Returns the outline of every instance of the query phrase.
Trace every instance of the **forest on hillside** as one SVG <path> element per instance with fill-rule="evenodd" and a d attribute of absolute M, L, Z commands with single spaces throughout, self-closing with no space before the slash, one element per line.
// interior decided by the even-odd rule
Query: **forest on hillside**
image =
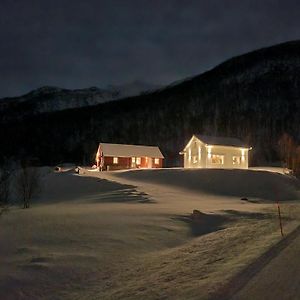
<path fill-rule="evenodd" d="M 193 133 L 236 137 L 240 138 L 253 147 L 250 164 L 254 165 L 273 162 L 279 159 L 278 142 L 283 133 L 287 133 L 298 143 L 300 136 L 300 42 L 292 42 L 252 52 L 232 59 L 203 74 L 178 84 L 153 93 L 106 103 L 91 107 L 65 110 L 60 112 L 46 113 L 7 122 L 0 121 L 1 125 L 0 137 L 2 142 L 0 150 L 2 160 L 6 158 L 19 159 L 30 158 L 38 160 L 42 164 L 55 164 L 69 161 L 88 164 L 93 163 L 98 142 L 104 142 L 151 145 L 158 145 L 166 158 L 166 166 L 175 166 L 181 164 L 180 152 Z"/>

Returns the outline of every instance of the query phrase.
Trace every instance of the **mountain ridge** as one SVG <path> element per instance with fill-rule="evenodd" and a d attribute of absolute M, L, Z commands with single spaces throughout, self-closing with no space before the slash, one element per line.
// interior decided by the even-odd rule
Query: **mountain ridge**
<path fill-rule="evenodd" d="M 167 87 L 147 94 L 109 102 L 90 107 L 78 108 L 39 115 L 28 119 L 25 124 L 21 121 L 5 126 L 6 133 L 1 138 L 17 132 L 17 144 L 3 147 L 0 151 L 7 156 L 20 157 L 20 154 L 38 157 L 42 162 L 53 163 L 72 158 L 79 162 L 92 162 L 98 141 L 108 142 L 159 145 L 166 157 L 166 165 L 180 165 L 181 159 L 178 153 L 194 132 L 211 135 L 232 136 L 243 140 L 253 147 L 252 156 L 252 164 L 278 160 L 278 138 L 285 132 L 294 137 L 296 141 L 300 142 L 300 50 L 300 41 L 293 41 L 269 47 L 232 58 L 210 70 L 176 85 Z M 30 131 L 30 140 L 39 140 L 40 144 L 32 148 L 29 141 L 24 138 Z M 17 148 L 21 143 L 22 149 Z M 47 131 L 47 138 L 43 133 Z"/>
<path fill-rule="evenodd" d="M 41 113 L 52 112 L 75 108 L 100 104 L 106 102 L 150 92 L 160 86 L 139 81 L 135 81 L 131 83 L 120 85 L 111 85 L 106 88 L 91 87 L 87 88 L 69 89 L 52 86 L 43 86 L 20 96 L 14 97 L 8 97 L 0 99 L 0 113 L 6 113 L 5 119 L 8 121 L 15 118 L 21 118 L 27 116 L 36 115 Z M 15 110 L 18 114 L 13 114 Z"/>

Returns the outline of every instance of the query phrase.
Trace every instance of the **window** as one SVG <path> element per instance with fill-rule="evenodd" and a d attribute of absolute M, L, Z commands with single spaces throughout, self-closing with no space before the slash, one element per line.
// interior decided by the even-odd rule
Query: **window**
<path fill-rule="evenodd" d="M 224 164 L 224 155 L 212 155 L 211 158 L 212 158 L 211 160 L 212 164 Z"/>
<path fill-rule="evenodd" d="M 211 146 L 208 146 L 207 151 L 207 158 L 210 159 L 211 159 L 212 155 L 211 157 Z"/>
<path fill-rule="evenodd" d="M 240 165 L 241 163 L 241 156 L 233 156 L 232 159 L 233 165 Z"/>
<path fill-rule="evenodd" d="M 142 158 L 138 157 L 136 159 L 136 164 L 139 165 L 141 164 L 141 159 Z"/>
<path fill-rule="evenodd" d="M 118 157 L 113 157 L 113 164 L 118 164 Z"/>
<path fill-rule="evenodd" d="M 243 163 L 245 160 L 245 149 L 241 149 L 241 159 Z"/>
<path fill-rule="evenodd" d="M 132 157 L 131 159 L 132 163 L 135 163 L 136 160 L 135 157 Z"/>
<path fill-rule="evenodd" d="M 159 158 L 155 158 L 154 161 L 155 165 L 159 165 Z"/>
<path fill-rule="evenodd" d="M 198 162 L 198 157 L 197 156 L 193 156 L 193 162 L 194 164 Z"/>

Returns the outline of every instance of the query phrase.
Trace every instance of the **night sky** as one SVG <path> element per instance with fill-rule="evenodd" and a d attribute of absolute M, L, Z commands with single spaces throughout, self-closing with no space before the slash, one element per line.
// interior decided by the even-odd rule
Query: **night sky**
<path fill-rule="evenodd" d="M 140 80 L 157 84 L 165 84 L 198 74 L 233 56 L 262 47 L 286 41 L 300 38 L 300 1 L 210 0 L 185 1 L 149 0 L 96 1 L 38 0 L 0 0 L 0 97 L 20 95 L 40 86 L 47 85 L 69 88 L 81 88 L 93 86 L 104 87 L 109 84 L 122 84 L 136 80 Z"/>

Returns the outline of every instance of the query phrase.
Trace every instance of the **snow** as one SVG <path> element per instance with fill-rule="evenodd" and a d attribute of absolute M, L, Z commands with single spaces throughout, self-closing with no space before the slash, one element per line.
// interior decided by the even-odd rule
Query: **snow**
<path fill-rule="evenodd" d="M 291 173 L 293 171 L 289 169 L 284 167 L 276 167 L 264 166 L 260 166 L 258 167 L 251 167 L 248 169 L 258 171 L 264 171 L 277 173 L 287 175 Z"/>
<path fill-rule="evenodd" d="M 191 192 L 212 195 L 232 196 L 237 197 L 247 197 L 250 199 L 273 200 L 289 200 L 298 199 L 300 195 L 300 185 L 298 180 L 292 177 L 275 173 L 277 172 L 270 172 L 265 169 L 256 170 L 224 169 L 185 169 L 181 168 L 171 169 L 149 170 L 141 170 L 122 172 L 116 173 L 118 177 L 164 185 L 172 186 L 174 188 L 180 188 Z"/>
<path fill-rule="evenodd" d="M 197 170 L 172 169 L 108 172 L 83 171 L 82 175 L 75 174 L 74 170 L 67 168 L 62 172 L 53 172 L 48 168 L 43 168 L 43 192 L 32 204 L 32 208 L 24 210 L 14 206 L 0 216 L 0 255 L 1 259 L 0 280 L 1 300 L 12 299 L 138 299 L 169 298 L 194 299 L 208 296 L 218 286 L 280 238 L 277 221 L 269 211 L 275 211 L 273 203 L 242 201 L 237 193 L 240 188 L 243 194 L 248 190 L 246 185 L 238 187 L 242 181 L 240 177 L 248 179 L 252 187 L 262 187 L 258 181 L 265 180 L 267 191 L 258 195 L 265 200 L 262 196 L 271 195 L 271 183 L 277 185 L 282 191 L 283 198 L 288 199 L 298 191 L 293 178 L 269 172 L 251 171 L 244 173 L 229 173 L 222 170 L 207 170 L 206 175 Z M 207 215 L 199 228 L 187 216 L 196 208 Z M 234 193 L 229 193 L 224 187 L 232 181 L 237 181 Z M 203 181 L 210 184 L 210 188 L 206 190 Z M 212 185 L 215 181 L 217 187 L 213 190 Z"/>
<path fill-rule="evenodd" d="M 44 86 L 18 97 L 12 97 L 0 99 L 0 111 L 3 111 L 10 107 L 11 104 L 15 105 L 34 101 L 34 112 L 39 113 L 64 110 L 65 109 L 97 105 L 101 103 L 117 100 L 133 96 L 137 96 L 143 93 L 148 93 L 153 92 L 161 86 L 139 81 L 133 81 L 135 82 L 117 86 L 109 86 L 106 88 L 100 88 L 94 87 L 79 89 L 73 89 L 75 90 L 49 86 Z"/>
<path fill-rule="evenodd" d="M 100 146 L 102 151 L 103 151 L 104 156 L 126 157 L 145 157 L 160 158 L 164 158 L 159 148 L 155 146 L 132 145 L 122 144 L 118 144 L 100 143 L 99 146 Z"/>
<path fill-rule="evenodd" d="M 205 135 L 195 134 L 196 137 L 201 141 L 206 144 L 211 145 L 231 146 L 236 147 L 244 147 L 248 148 L 249 146 L 244 143 L 244 142 L 237 138 L 229 137 L 210 136 Z"/>

